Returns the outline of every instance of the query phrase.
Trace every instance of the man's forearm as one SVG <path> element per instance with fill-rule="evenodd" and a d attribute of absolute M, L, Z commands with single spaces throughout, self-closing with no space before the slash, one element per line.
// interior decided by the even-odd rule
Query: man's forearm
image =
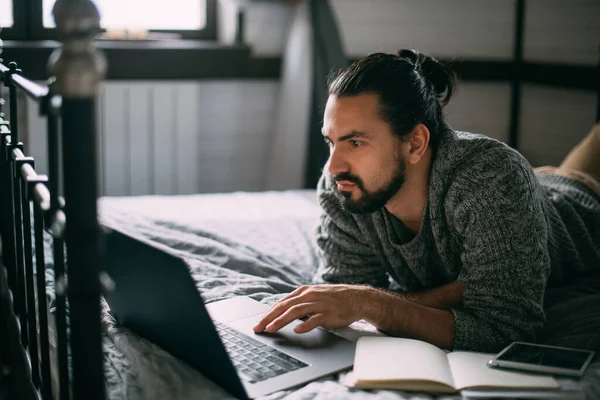
<path fill-rule="evenodd" d="M 452 350 L 454 338 L 454 318 L 452 313 L 447 310 L 425 306 L 408 300 L 398 295 L 369 287 L 365 287 L 363 291 L 364 299 L 362 317 L 380 330 L 393 336 L 401 336 L 425 341 L 444 349 Z"/>
<path fill-rule="evenodd" d="M 445 285 L 436 288 L 421 292 L 408 293 L 398 292 L 392 292 L 392 293 L 409 301 L 423 306 L 446 310 L 450 310 L 456 308 L 460 308 L 462 304 L 464 287 L 460 281 L 456 280 Z"/>

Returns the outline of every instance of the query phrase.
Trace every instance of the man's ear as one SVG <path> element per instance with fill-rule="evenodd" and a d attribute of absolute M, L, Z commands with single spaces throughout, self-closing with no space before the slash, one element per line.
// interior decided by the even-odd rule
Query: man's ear
<path fill-rule="evenodd" d="M 408 153 L 406 157 L 406 162 L 413 164 L 417 164 L 421 159 L 425 153 L 427 151 L 430 139 L 430 133 L 427 127 L 419 122 L 414 128 L 410 135 Z"/>

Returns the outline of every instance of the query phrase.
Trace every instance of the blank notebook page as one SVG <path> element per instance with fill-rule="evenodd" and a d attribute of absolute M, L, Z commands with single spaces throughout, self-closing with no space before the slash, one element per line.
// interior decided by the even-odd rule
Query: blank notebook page
<path fill-rule="evenodd" d="M 448 358 L 453 374 L 456 389 L 459 390 L 469 387 L 494 387 L 517 388 L 532 388 L 557 389 L 561 387 L 553 377 L 502 370 L 488 367 L 487 362 L 494 356 L 489 354 L 469 352 L 448 353 Z"/>
<path fill-rule="evenodd" d="M 436 347 L 420 341 L 388 337 L 361 337 L 357 346 L 354 367 L 354 378 L 359 381 L 370 380 L 380 381 L 385 380 L 433 380 L 441 382 L 453 387 L 454 383 L 450 373 L 448 361 L 444 352 Z"/>

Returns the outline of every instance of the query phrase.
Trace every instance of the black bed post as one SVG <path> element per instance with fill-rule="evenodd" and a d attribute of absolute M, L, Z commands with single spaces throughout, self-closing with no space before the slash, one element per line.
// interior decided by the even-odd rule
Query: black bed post
<path fill-rule="evenodd" d="M 103 368 L 103 357 L 101 345 L 100 298 L 100 231 L 97 218 L 96 123 L 96 98 L 106 69 L 104 60 L 96 50 L 94 37 L 99 31 L 100 16 L 94 4 L 89 0 L 58 0 L 54 6 L 53 13 L 62 47 L 52 54 L 50 64 L 52 73 L 56 78 L 56 93 L 62 97 L 61 115 L 65 206 L 67 220 L 65 234 L 68 264 L 68 279 L 67 290 L 70 312 L 72 364 L 73 369 L 72 391 L 74 399 L 105 399 Z"/>

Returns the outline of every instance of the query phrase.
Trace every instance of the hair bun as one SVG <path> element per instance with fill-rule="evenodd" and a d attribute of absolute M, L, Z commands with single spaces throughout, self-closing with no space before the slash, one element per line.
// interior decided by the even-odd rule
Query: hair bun
<path fill-rule="evenodd" d="M 422 74 L 427 81 L 432 84 L 438 98 L 444 107 L 449 102 L 455 91 L 456 83 L 456 75 L 452 70 L 443 65 L 434 58 L 423 54 L 417 51 L 410 49 L 403 49 L 398 51 L 398 56 L 411 62 Z"/>
<path fill-rule="evenodd" d="M 416 65 L 418 61 L 418 53 L 415 51 L 411 49 L 402 49 L 397 52 L 399 57 L 404 58 L 412 62 L 412 63 Z"/>

